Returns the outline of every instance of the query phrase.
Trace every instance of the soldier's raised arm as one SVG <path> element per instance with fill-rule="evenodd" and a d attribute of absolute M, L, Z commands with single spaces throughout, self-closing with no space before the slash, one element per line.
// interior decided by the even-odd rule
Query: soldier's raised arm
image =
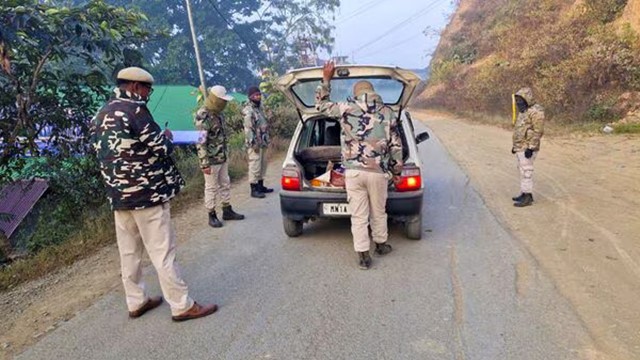
<path fill-rule="evenodd" d="M 334 103 L 330 101 L 330 95 L 331 91 L 330 82 L 335 70 L 335 65 L 332 61 L 325 63 L 323 70 L 323 79 L 320 85 L 317 87 L 315 97 L 315 105 L 317 110 L 328 116 L 338 118 L 343 116 L 343 112 L 338 103 Z"/>

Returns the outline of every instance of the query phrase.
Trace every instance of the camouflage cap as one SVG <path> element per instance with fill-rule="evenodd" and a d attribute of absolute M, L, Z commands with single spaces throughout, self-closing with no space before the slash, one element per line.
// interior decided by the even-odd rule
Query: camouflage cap
<path fill-rule="evenodd" d="M 152 84 L 154 83 L 154 79 L 152 75 L 144 69 L 137 67 L 129 67 L 119 71 L 117 75 L 117 79 L 131 81 L 147 83 Z"/>
<path fill-rule="evenodd" d="M 355 97 L 359 97 L 361 95 L 365 93 L 374 93 L 375 91 L 373 86 L 369 81 L 363 80 L 355 83 L 353 89 L 353 93 Z"/>

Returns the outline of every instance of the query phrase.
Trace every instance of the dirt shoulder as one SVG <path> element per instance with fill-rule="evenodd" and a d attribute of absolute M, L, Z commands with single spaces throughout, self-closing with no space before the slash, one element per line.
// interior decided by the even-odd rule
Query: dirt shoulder
<path fill-rule="evenodd" d="M 0 359 L 10 358 L 19 353 L 59 326 L 90 306 L 103 295 L 111 291 L 122 292 L 119 255 L 114 239 L 113 244 L 105 247 L 93 255 L 55 273 L 38 280 L 23 284 L 14 289 L 0 294 L 0 355 Z M 172 214 L 179 244 L 185 243 L 196 234 L 208 230 L 212 240 L 216 240 L 218 236 L 215 229 L 209 228 L 207 222 L 207 215 L 200 198 L 191 205 L 184 206 L 181 211 Z M 246 178 L 232 184 L 232 204 L 239 213 L 250 206 L 251 201 L 259 201 L 249 197 L 249 185 Z M 277 155 L 269 164 L 266 185 L 271 185 L 279 182 L 280 170 L 283 155 Z M 145 266 L 151 264 L 145 253 Z M 180 247 L 178 247 L 178 261 L 180 262 Z M 123 312 L 127 310 L 123 300 Z"/>
<path fill-rule="evenodd" d="M 476 124 L 449 114 L 421 111 L 413 109 L 413 118 L 422 120 L 469 176 L 471 183 L 498 219 L 525 247 L 554 281 L 558 289 L 572 304 L 576 312 L 586 325 L 599 349 L 610 359 L 640 359 L 640 250 L 640 136 L 617 136 L 545 135 L 535 164 L 534 185 L 535 205 L 521 209 L 512 207 L 511 197 L 519 193 L 519 179 L 515 158 L 511 153 L 511 132 L 492 126 Z"/>

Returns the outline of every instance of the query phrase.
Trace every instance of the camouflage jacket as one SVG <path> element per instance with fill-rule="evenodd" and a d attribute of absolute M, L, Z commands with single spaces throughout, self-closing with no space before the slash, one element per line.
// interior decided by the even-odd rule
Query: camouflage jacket
<path fill-rule="evenodd" d="M 538 104 L 535 104 L 532 93 L 529 88 L 518 91 L 516 94 L 524 98 L 530 106 L 524 113 L 518 113 L 513 135 L 513 151 L 520 152 L 530 149 L 536 151 L 540 150 L 540 141 L 544 132 L 544 108 Z"/>
<path fill-rule="evenodd" d="M 402 169 L 402 144 L 398 129 L 399 124 L 397 114 L 388 106 L 384 104 L 380 96 L 376 94 L 365 94 L 358 98 L 344 102 L 334 103 L 329 101 L 331 88 L 329 84 L 322 83 L 316 90 L 316 109 L 328 116 L 340 119 L 341 125 L 341 135 L 342 157 L 343 166 L 348 169 L 355 169 L 399 175 Z"/>
<path fill-rule="evenodd" d="M 205 168 L 214 165 L 224 164 L 227 160 L 227 140 L 225 128 L 225 120 L 222 114 L 215 114 L 209 111 L 205 107 L 201 107 L 197 112 L 194 121 L 195 128 L 199 133 L 198 142 L 196 146 L 201 168 Z"/>
<path fill-rule="evenodd" d="M 245 134 L 245 144 L 247 148 L 264 148 L 268 147 L 269 143 L 268 124 L 264 113 L 261 108 L 257 106 L 251 101 L 247 101 L 242 111 L 244 120 L 243 122 Z"/>
<path fill-rule="evenodd" d="M 106 186 L 107 194 L 113 210 L 131 210 L 152 207 L 168 201 L 178 193 L 185 183 L 170 157 L 173 147 L 171 141 L 167 139 L 147 108 L 146 103 L 140 96 L 114 89 L 114 96 L 100 110 L 92 121 L 91 128 L 92 141 Z"/>

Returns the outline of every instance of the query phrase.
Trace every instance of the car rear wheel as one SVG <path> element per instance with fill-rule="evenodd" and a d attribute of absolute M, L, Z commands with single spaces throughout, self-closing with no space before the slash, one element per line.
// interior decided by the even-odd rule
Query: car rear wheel
<path fill-rule="evenodd" d="M 420 240 L 422 236 L 422 218 L 421 214 L 408 218 L 404 225 L 405 227 L 405 232 L 408 239 L 416 240 Z"/>
<path fill-rule="evenodd" d="M 285 234 L 290 237 L 297 237 L 302 234 L 303 230 L 303 221 L 294 220 L 286 217 L 283 217 L 283 226 Z"/>

